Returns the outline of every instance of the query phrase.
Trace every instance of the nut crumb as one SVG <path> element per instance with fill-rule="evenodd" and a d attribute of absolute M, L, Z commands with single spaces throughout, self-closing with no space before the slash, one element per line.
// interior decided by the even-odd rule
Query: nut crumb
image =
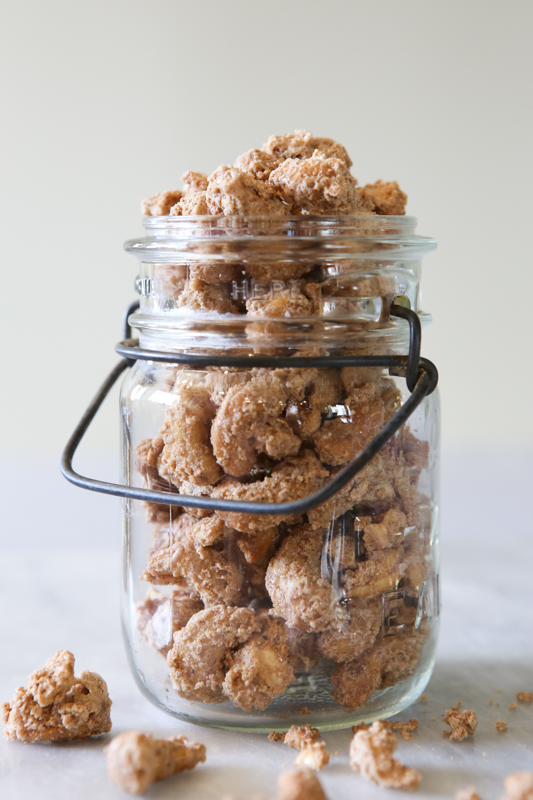
<path fill-rule="evenodd" d="M 285 740 L 284 739 L 284 734 L 273 731 L 268 734 L 268 740 L 271 741 L 276 742 Z"/>
<path fill-rule="evenodd" d="M 459 711 L 459 704 L 447 710 L 442 720 L 451 727 L 451 732 L 445 731 L 444 733 L 450 737 L 450 740 L 457 741 L 461 741 L 469 735 L 473 736 L 478 723 L 475 712 L 472 710 Z"/>
<path fill-rule="evenodd" d="M 517 703 L 515 702 L 513 702 L 509 704 L 509 709 L 511 710 L 515 710 L 517 707 Z"/>
<path fill-rule="evenodd" d="M 350 763 L 353 769 L 360 771 L 363 777 L 385 787 L 411 790 L 416 788 L 420 783 L 421 775 L 418 771 L 403 765 L 391 756 L 398 745 L 395 736 L 383 722 L 374 722 L 367 731 L 361 730 L 356 733 L 352 740 L 350 747 Z"/>
<path fill-rule="evenodd" d="M 504 800 L 531 800 L 533 797 L 533 771 L 524 771 L 510 774 L 506 778 L 504 783 L 506 794 Z"/>
<path fill-rule="evenodd" d="M 184 736 L 172 737 L 156 741 L 150 736 L 137 731 L 130 731 L 118 735 L 104 749 L 107 761 L 109 779 L 130 794 L 143 795 L 152 783 L 166 779 L 182 771 L 193 769 L 197 764 L 205 761 L 205 747 L 198 743 L 189 743 Z"/>
<path fill-rule="evenodd" d="M 418 702 L 423 703 L 427 702 L 427 695 L 425 694 L 421 694 L 418 699 Z"/>
<path fill-rule="evenodd" d="M 469 787 L 463 788 L 458 790 L 455 794 L 456 800 L 481 800 L 479 796 L 475 787 Z"/>
<path fill-rule="evenodd" d="M 529 702 L 533 701 L 533 692 L 518 692 L 516 695 L 518 701 L 525 703 L 529 703 Z"/>
<path fill-rule="evenodd" d="M 28 677 L 28 689 L 18 687 L 11 702 L 2 704 L 2 716 L 5 727 L 4 738 L 11 740 L 18 740 L 28 743 L 48 741 L 62 741 L 83 739 L 109 732 L 111 728 L 110 709 L 111 705 L 105 681 L 96 673 L 82 671 L 78 676 L 74 676 L 74 656 L 69 651 L 61 650 Z"/>
<path fill-rule="evenodd" d="M 366 731 L 369 727 L 367 723 L 363 722 L 359 723 L 359 724 L 351 726 L 351 731 L 355 734 L 361 730 Z"/>
<path fill-rule="evenodd" d="M 496 722 L 496 728 L 499 733 L 507 732 L 508 728 L 507 724 L 500 719 L 499 718 Z"/>
<path fill-rule="evenodd" d="M 487 701 L 487 705 L 493 705 L 493 701 L 494 700 L 490 699 Z"/>
<path fill-rule="evenodd" d="M 305 766 L 315 771 L 319 771 L 329 763 L 329 753 L 326 748 L 325 742 L 321 741 L 306 746 L 302 749 L 295 760 L 295 766 Z"/>
<path fill-rule="evenodd" d="M 300 708 L 298 713 L 301 715 L 310 715 L 311 713 L 311 712 L 307 707 L 304 707 Z"/>

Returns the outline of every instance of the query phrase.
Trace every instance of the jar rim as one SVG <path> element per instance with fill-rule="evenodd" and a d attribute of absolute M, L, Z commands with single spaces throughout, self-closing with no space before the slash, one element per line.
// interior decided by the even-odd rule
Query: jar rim
<path fill-rule="evenodd" d="M 390 250 L 398 249 L 402 256 L 410 259 L 419 258 L 437 247 L 435 239 L 414 234 L 418 218 L 411 216 L 361 215 L 327 216 L 262 216 L 222 215 L 192 216 L 144 216 L 143 222 L 147 236 L 125 242 L 124 249 L 142 259 L 167 259 L 177 254 L 187 254 L 191 259 L 204 258 L 208 251 L 210 258 L 227 257 L 228 253 L 261 257 L 272 255 L 277 250 L 289 253 L 291 257 L 305 257 L 312 250 L 314 256 L 320 256 L 322 250 L 330 258 L 350 258 L 361 244 L 383 246 Z M 223 246 L 223 252 L 216 253 L 218 246 Z M 373 257 L 367 250 L 367 257 Z"/>

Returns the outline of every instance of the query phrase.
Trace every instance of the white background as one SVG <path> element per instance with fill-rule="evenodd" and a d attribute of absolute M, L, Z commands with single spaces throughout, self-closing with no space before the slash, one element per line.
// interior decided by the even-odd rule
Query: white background
<path fill-rule="evenodd" d="M 251 147 L 260 147 L 270 134 L 302 128 L 343 142 L 354 160 L 353 172 L 361 182 L 396 178 L 409 196 L 408 212 L 419 218 L 419 233 L 436 237 L 440 248 L 424 261 L 424 307 L 435 319 L 425 336 L 424 351 L 441 370 L 444 442 L 450 446 L 519 446 L 533 442 L 530 314 L 533 274 L 530 243 L 532 166 L 531 41 L 533 5 L 529 0 L 413 0 L 345 1 L 290 0 L 205 2 L 105 0 L 23 0 L 3 5 L 0 19 L 2 92 L 1 167 L 2 348 L 4 385 L 1 395 L 2 444 L 8 453 L 58 453 L 85 405 L 116 358 L 112 347 L 120 337 L 121 311 L 133 297 L 136 260 L 122 252 L 123 241 L 141 234 L 140 200 L 147 195 L 178 186 L 186 168 L 209 172 Z M 110 409 L 88 444 L 93 451 L 116 453 L 116 414 Z"/>

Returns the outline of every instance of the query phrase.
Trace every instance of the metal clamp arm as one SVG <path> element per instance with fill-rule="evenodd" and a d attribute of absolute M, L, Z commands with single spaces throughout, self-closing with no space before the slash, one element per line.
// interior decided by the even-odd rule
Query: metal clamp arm
<path fill-rule="evenodd" d="M 426 396 L 435 389 L 438 379 L 436 367 L 428 359 L 421 358 L 417 380 L 411 395 L 371 442 L 329 482 L 314 494 L 296 501 L 275 503 L 236 501 L 183 495 L 104 482 L 82 476 L 75 472 L 72 466 L 73 457 L 86 431 L 117 378 L 132 362 L 128 359 L 121 360 L 111 372 L 94 398 L 68 442 L 61 459 L 61 470 L 65 478 L 79 487 L 102 493 L 166 505 L 265 515 L 270 514 L 285 516 L 304 513 L 326 501 L 347 484 L 377 453 L 392 437 L 407 420 Z M 409 357 L 397 356 L 383 356 L 290 358 L 262 357 L 243 357 L 245 366 L 271 366 L 271 360 L 277 366 L 285 366 L 281 362 L 287 361 L 289 366 L 380 366 L 406 369 Z M 120 344 L 121 351 L 126 350 L 132 353 L 130 357 L 177 363 L 212 364 L 213 356 L 192 356 L 139 350 L 131 340 Z M 240 361 L 241 357 L 221 356 L 216 363 L 224 365 Z"/>

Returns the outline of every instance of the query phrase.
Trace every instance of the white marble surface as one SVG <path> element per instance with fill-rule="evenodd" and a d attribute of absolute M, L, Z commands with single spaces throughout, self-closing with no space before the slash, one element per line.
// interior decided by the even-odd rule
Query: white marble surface
<path fill-rule="evenodd" d="M 416 795 L 420 798 L 453 797 L 458 787 L 475 784 L 484 800 L 500 798 L 504 776 L 514 770 L 533 769 L 533 703 L 508 710 L 517 690 L 533 691 L 533 642 L 532 587 L 533 535 L 529 505 L 533 467 L 533 453 L 487 452 L 444 454 L 443 489 L 442 627 L 437 666 L 427 691 L 427 704 L 416 704 L 400 718 L 417 717 L 421 722 L 414 741 L 400 741 L 399 758 L 422 771 L 424 779 Z M 4 523 L 0 533 L 0 701 L 9 699 L 28 674 L 61 647 L 75 652 L 77 669 L 97 670 L 107 681 L 112 701 L 113 734 L 135 727 L 163 736 L 181 732 L 206 744 L 208 761 L 195 771 L 151 787 L 148 797 L 218 800 L 228 793 L 244 800 L 254 795 L 274 796 L 277 776 L 283 767 L 289 767 L 296 753 L 261 736 L 202 729 L 178 722 L 151 706 L 139 693 L 130 674 L 122 645 L 118 608 L 120 565 L 120 501 L 87 493 L 69 486 L 58 474 L 57 460 L 32 463 L 1 464 Z M 0 741 L 0 799 L 5 800 L 117 799 L 126 796 L 108 781 L 102 749 L 109 736 L 84 743 L 53 745 L 27 745 L 17 742 Z M 347 755 L 350 733 L 343 731 L 324 734 L 334 756 L 320 776 L 331 800 L 394 796 L 368 783 L 349 769 Z M 442 733 L 441 713 L 459 700 L 476 710 L 480 722 L 474 738 L 452 744 Z M 497 717 L 509 723 L 508 733 L 495 733 Z M 102 465 L 88 463 L 87 468 L 102 472 Z M 25 496 L 29 489 L 36 493 L 31 500 Z"/>

